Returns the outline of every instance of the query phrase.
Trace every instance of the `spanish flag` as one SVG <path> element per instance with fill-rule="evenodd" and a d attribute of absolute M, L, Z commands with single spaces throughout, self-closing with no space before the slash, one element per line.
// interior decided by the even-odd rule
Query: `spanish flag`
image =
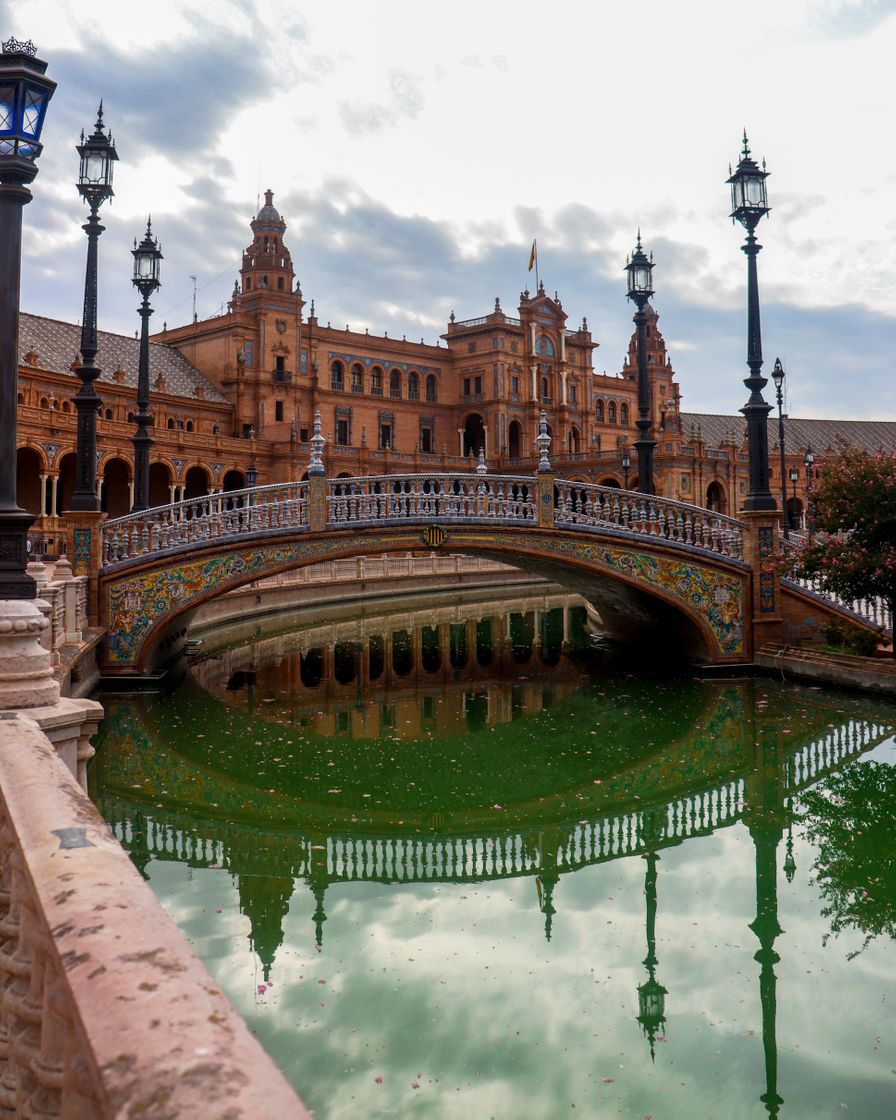
<path fill-rule="evenodd" d="M 535 264 L 537 256 L 537 241 L 533 239 L 528 265 L 528 271 L 531 272 Z"/>

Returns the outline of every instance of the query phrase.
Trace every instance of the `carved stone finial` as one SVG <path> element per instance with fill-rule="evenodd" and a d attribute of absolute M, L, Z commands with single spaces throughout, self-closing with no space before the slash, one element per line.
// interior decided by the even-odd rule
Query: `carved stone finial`
<path fill-rule="evenodd" d="M 476 470 L 477 475 L 485 475 L 487 472 L 487 466 L 484 453 L 484 448 L 480 448 Z"/>
<path fill-rule="evenodd" d="M 547 430 L 547 425 L 546 412 L 542 411 L 540 415 L 539 428 L 539 432 L 535 441 L 536 449 L 539 455 L 539 459 L 537 469 L 539 472 L 552 470 L 548 454 L 551 442 L 551 438 Z"/>
<path fill-rule="evenodd" d="M 310 443 L 311 451 L 308 475 L 325 475 L 325 470 L 322 455 L 326 441 L 321 432 L 320 412 L 316 411 L 314 415 L 313 433 Z"/>

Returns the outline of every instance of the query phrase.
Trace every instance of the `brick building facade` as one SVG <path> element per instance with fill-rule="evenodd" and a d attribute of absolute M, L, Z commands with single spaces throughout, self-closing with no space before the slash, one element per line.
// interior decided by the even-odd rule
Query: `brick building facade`
<path fill-rule="evenodd" d="M 269 191 L 251 225 L 252 237 L 225 313 L 155 334 L 150 359 L 152 434 L 150 505 L 244 486 L 252 469 L 261 484 L 302 477 L 307 466 L 314 413 L 320 411 L 329 475 L 472 469 L 471 457 L 483 449 L 490 471 L 532 472 L 536 463 L 534 443 L 541 411 L 545 411 L 552 440 L 551 463 L 564 476 L 618 486 L 632 485 L 636 476 L 637 360 L 634 334 L 622 370 L 610 375 L 595 372 L 592 356 L 596 346 L 585 319 L 572 330 L 558 294 L 522 291 L 515 315 L 506 314 L 497 298 L 492 311 L 478 318 L 451 321 L 436 345 L 336 328 L 318 319 L 313 302 L 307 307 L 284 239 L 286 227 Z M 42 548 L 55 552 L 64 534 L 64 513 L 74 480 L 75 415 L 71 401 L 78 386 L 79 330 L 76 326 L 23 313 L 20 324 L 18 493 L 20 505 L 37 515 L 33 536 Z M 735 513 L 747 489 L 745 426 L 742 416 L 705 416 L 681 412 L 679 385 L 654 312 L 650 313 L 647 336 L 657 492 L 666 496 Z M 98 476 L 103 507 L 111 518 L 127 512 L 132 501 L 133 426 L 138 356 L 138 340 L 100 331 L 97 361 L 99 368 Z M 789 420 L 788 466 L 798 466 L 801 478 L 791 501 L 798 521 L 806 501 L 803 451 L 811 441 L 818 465 L 839 439 L 871 449 L 896 446 L 896 423 Z M 769 427 L 773 493 L 779 494 L 776 420 Z M 625 448 L 632 462 L 627 472 L 621 462 Z"/>

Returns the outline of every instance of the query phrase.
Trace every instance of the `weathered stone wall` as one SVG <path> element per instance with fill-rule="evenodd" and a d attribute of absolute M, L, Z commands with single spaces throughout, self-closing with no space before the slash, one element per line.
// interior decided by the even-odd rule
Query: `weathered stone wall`
<path fill-rule="evenodd" d="M 38 1116 L 91 1120 L 139 1116 L 151 1120 L 285 1120 L 309 1115 L 164 911 L 37 724 L 22 713 L 9 712 L 0 719 L 0 1117 Z"/>

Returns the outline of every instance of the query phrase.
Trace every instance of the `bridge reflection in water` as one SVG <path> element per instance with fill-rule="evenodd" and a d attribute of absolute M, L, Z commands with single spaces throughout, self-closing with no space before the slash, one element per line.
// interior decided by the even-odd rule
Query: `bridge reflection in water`
<path fill-rule="evenodd" d="M 792 802 L 804 789 L 893 734 L 885 718 L 846 718 L 818 693 L 800 692 L 801 722 L 795 734 L 787 712 L 763 715 L 762 682 L 712 683 L 695 690 L 618 674 L 586 682 L 582 657 L 591 641 L 585 611 L 573 597 L 542 598 L 537 606 L 500 616 L 474 603 L 425 612 L 426 619 L 373 614 L 358 622 L 312 627 L 222 652 L 198 665 L 171 700 L 110 698 L 93 776 L 99 807 L 143 873 L 153 860 L 224 869 L 232 875 L 266 983 L 272 977 L 288 910 L 303 887 L 317 945 L 323 945 L 327 890 L 335 884 L 466 883 L 529 878 L 547 939 L 560 919 L 563 878 L 583 868 L 629 856 L 645 857 L 646 948 L 637 1016 L 653 1054 L 666 1020 L 666 995 L 656 951 L 661 852 L 743 821 L 755 847 L 756 912 L 750 927 L 758 940 L 766 1083 L 762 1099 L 769 1115 L 778 1115 L 775 978 L 779 847 L 793 820 Z M 636 714 L 662 704 L 666 719 L 647 739 L 630 733 Z"/>

